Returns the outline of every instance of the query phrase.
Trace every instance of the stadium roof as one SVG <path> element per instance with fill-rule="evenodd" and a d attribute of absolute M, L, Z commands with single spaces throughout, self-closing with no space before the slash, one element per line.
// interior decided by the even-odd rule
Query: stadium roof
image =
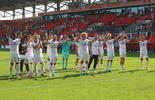
<path fill-rule="evenodd" d="M 62 0 L 0 0 L 0 10 L 3 11 L 9 11 L 15 9 L 21 9 L 23 7 L 29 7 L 35 5 L 39 5 L 47 3 L 57 2 L 60 1 L 64 1 Z"/>

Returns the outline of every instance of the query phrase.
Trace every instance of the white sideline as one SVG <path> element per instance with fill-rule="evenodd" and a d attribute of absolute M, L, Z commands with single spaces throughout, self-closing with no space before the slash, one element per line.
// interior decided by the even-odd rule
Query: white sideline
<path fill-rule="evenodd" d="M 86 83 L 100 82 L 111 81 L 115 81 L 128 79 L 141 78 L 147 77 L 151 77 L 155 76 L 155 75 L 150 75 L 148 76 L 141 76 L 137 77 L 123 78 L 114 79 L 104 80 L 92 81 L 82 82 L 70 83 L 62 84 L 48 85 L 35 86 L 27 87 L 11 88 L 8 88 L 0 89 L 0 91 L 3 90 L 13 90 L 18 89 L 31 88 L 44 87 L 56 86 L 69 85 L 79 84 Z"/>

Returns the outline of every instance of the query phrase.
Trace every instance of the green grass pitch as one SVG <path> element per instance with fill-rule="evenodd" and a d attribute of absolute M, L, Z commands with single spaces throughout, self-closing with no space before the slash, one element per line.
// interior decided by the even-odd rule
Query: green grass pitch
<path fill-rule="evenodd" d="M 75 70 L 75 60 L 76 58 L 75 51 L 71 51 L 69 60 L 68 65 L 68 70 L 62 70 L 61 61 L 62 63 L 61 51 L 59 51 L 58 59 L 58 63 L 56 66 L 56 74 L 59 74 L 58 78 L 53 76 L 49 77 L 49 73 L 46 73 L 47 77 L 43 77 L 39 76 L 38 77 L 30 78 L 26 76 L 20 79 L 15 78 L 11 79 L 8 79 L 9 73 L 9 68 L 10 66 L 9 61 L 10 57 L 9 50 L 1 50 L 0 53 L 0 100 L 154 100 L 155 98 L 155 53 L 149 53 L 149 66 L 150 70 L 141 70 L 140 62 L 139 53 L 133 52 L 135 53 L 128 53 L 125 62 L 125 66 L 124 66 L 126 70 L 120 71 L 120 60 L 118 52 L 115 53 L 115 59 L 112 65 L 112 72 L 105 73 L 106 61 L 107 57 L 105 52 L 103 63 L 104 70 L 95 70 L 99 73 L 96 74 L 92 73 L 93 65 L 92 63 L 90 71 L 91 75 L 87 75 L 79 76 L 80 72 Z M 47 63 L 46 51 L 44 53 L 45 68 L 47 72 Z M 143 63 L 145 68 L 146 66 L 146 60 L 145 59 Z M 13 75 L 15 75 L 15 69 L 13 69 Z M 40 71 L 40 64 L 38 67 L 39 71 Z M 24 70 L 25 72 L 25 65 Z"/>

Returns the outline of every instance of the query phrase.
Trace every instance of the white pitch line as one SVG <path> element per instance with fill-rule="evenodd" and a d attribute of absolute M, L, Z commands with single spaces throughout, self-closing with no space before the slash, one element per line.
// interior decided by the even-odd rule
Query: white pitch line
<path fill-rule="evenodd" d="M 155 75 L 150 75 L 148 76 L 141 76 L 137 77 L 123 78 L 114 79 L 104 80 L 92 81 L 82 82 L 70 83 L 62 84 L 48 85 L 35 86 L 27 87 L 11 88 L 8 88 L 0 89 L 0 91 L 5 90 L 11 90 L 20 89 L 31 88 L 44 87 L 57 86 L 70 85 L 80 84 L 87 83 L 101 82 L 110 81 L 115 81 L 122 80 L 131 79 L 138 78 L 151 77 L 155 76 Z"/>

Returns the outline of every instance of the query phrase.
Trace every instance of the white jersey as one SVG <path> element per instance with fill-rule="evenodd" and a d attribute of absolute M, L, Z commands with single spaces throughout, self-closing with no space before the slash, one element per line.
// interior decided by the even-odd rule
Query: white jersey
<path fill-rule="evenodd" d="M 36 48 L 35 50 L 34 48 L 34 55 L 42 56 L 42 48 L 40 47 L 40 43 Z M 35 43 L 35 42 L 31 45 L 35 46 L 40 42 Z M 42 42 L 41 41 L 41 43 L 42 43 Z"/>
<path fill-rule="evenodd" d="M 76 42 L 77 52 L 80 53 L 80 44 Z"/>
<path fill-rule="evenodd" d="M 104 47 L 103 44 L 104 42 L 102 40 L 99 44 L 100 54 L 101 56 L 104 52 L 104 48 L 103 50 Z"/>
<path fill-rule="evenodd" d="M 49 45 L 50 43 L 51 49 L 51 55 L 57 55 L 57 47 L 59 44 L 59 42 L 51 40 L 52 41 L 48 41 Z"/>
<path fill-rule="evenodd" d="M 10 54 L 15 53 L 19 54 L 19 46 L 21 39 L 17 39 L 13 40 L 10 38 L 9 37 L 10 50 Z"/>
<path fill-rule="evenodd" d="M 32 44 L 34 43 L 30 42 L 31 43 L 27 42 L 28 47 L 27 48 L 27 54 L 29 55 L 33 55 L 33 45 Z M 29 44 L 29 45 L 28 46 L 28 44 Z"/>
<path fill-rule="evenodd" d="M 124 40 L 120 40 L 119 43 L 119 49 L 120 51 L 125 50 L 126 52 L 126 39 L 122 39 Z"/>
<path fill-rule="evenodd" d="M 90 40 L 86 39 L 85 40 L 79 39 L 80 50 L 81 54 L 83 54 L 87 53 L 88 54 L 89 53 L 88 46 L 89 41 Z"/>
<path fill-rule="evenodd" d="M 139 41 L 140 48 L 140 52 L 144 52 L 142 51 L 147 52 L 147 41 Z"/>
<path fill-rule="evenodd" d="M 92 41 L 92 46 L 91 47 L 93 56 L 94 55 L 99 55 L 99 51 L 98 50 L 99 46 L 99 42 L 98 41 L 94 41 L 93 43 Z"/>
<path fill-rule="evenodd" d="M 114 51 L 114 39 L 110 39 L 112 40 L 107 40 L 106 44 L 107 46 L 107 51 Z"/>

